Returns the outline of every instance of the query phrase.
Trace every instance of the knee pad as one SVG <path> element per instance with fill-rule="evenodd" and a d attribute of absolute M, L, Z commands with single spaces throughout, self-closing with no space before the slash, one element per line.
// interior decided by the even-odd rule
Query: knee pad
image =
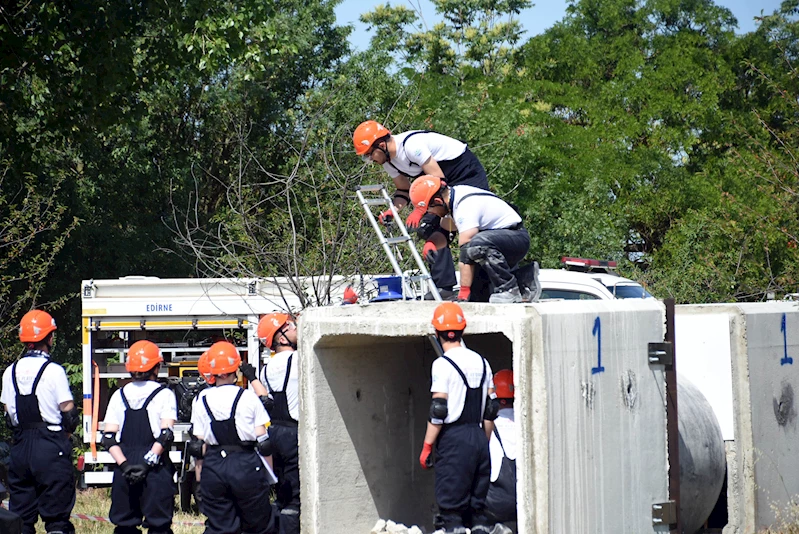
<path fill-rule="evenodd" d="M 171 447 L 174 442 L 174 434 L 171 428 L 166 428 L 161 430 L 161 432 L 155 441 L 161 444 L 165 451 L 170 451 Z"/>
<path fill-rule="evenodd" d="M 496 420 L 500 406 L 499 401 L 494 394 L 493 398 L 490 396 L 486 398 L 485 410 L 484 411 L 483 419 L 487 420 L 492 421 Z"/>
<path fill-rule="evenodd" d="M 437 231 L 441 231 L 440 223 L 441 221 L 441 217 L 429 212 L 424 214 L 416 230 L 417 234 L 421 240 L 426 241 Z"/>
<path fill-rule="evenodd" d="M 467 243 L 459 248 L 459 262 L 466 264 L 480 264 L 486 260 L 488 253 L 488 247 L 471 245 L 470 243 Z"/>
<path fill-rule="evenodd" d="M 101 445 L 108 451 L 111 447 L 120 445 L 119 444 L 116 438 L 116 432 L 104 432 L 101 441 Z"/>
<path fill-rule="evenodd" d="M 433 398 L 431 402 L 429 417 L 429 420 L 434 424 L 443 424 L 448 414 L 447 399 L 441 398 Z"/>

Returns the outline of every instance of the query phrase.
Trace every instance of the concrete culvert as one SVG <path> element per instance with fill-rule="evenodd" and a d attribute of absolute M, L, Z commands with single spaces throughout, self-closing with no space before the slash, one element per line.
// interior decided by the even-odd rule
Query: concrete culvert
<path fill-rule="evenodd" d="M 684 376 L 678 375 L 679 443 L 680 483 L 680 513 L 684 534 L 693 534 L 700 529 L 711 513 L 718 499 L 725 475 L 725 448 L 720 426 L 711 406 L 699 389 Z"/>

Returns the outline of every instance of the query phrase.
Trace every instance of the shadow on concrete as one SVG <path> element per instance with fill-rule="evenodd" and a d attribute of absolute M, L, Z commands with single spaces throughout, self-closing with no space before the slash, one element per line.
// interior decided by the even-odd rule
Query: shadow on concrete
<path fill-rule="evenodd" d="M 373 503 L 364 503 L 363 514 L 375 509 L 379 517 L 432 530 L 435 509 L 434 486 L 434 472 L 422 470 L 418 462 L 427 422 L 430 402 L 430 372 L 435 353 L 426 336 L 393 338 L 359 335 L 345 335 L 332 337 L 322 337 L 315 347 L 319 363 L 358 460 Z M 501 333 L 469 335 L 465 337 L 466 345 L 486 357 L 494 371 L 512 366 L 512 342 Z M 341 491 L 346 492 L 347 481 L 342 481 Z"/>

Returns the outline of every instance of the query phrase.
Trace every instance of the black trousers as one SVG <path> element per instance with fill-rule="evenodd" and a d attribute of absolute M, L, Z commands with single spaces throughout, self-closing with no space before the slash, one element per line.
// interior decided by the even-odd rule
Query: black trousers
<path fill-rule="evenodd" d="M 207 516 L 205 534 L 234 534 L 239 533 L 262 534 L 277 534 L 275 520 L 269 501 L 269 485 L 263 464 L 255 452 L 238 452 L 228 453 L 223 457 L 220 452 L 208 453 L 203 460 L 200 487 L 203 503 L 203 513 Z"/>
<path fill-rule="evenodd" d="M 285 426 L 275 421 L 269 430 L 270 440 L 274 444 L 275 450 L 273 454 L 274 469 L 278 480 L 276 487 L 276 504 L 280 514 L 278 522 L 280 534 L 300 534 L 300 479 L 298 455 L 298 428 L 294 426 Z"/>
<path fill-rule="evenodd" d="M 476 425 L 463 424 L 444 427 L 436 443 L 435 480 L 435 493 L 439 511 L 440 522 L 435 526 L 449 530 L 459 527 L 486 526 L 485 503 L 490 481 L 490 460 L 488 440 L 483 429 Z"/>
<path fill-rule="evenodd" d="M 427 262 L 431 277 L 437 288 L 448 290 L 452 290 L 453 286 L 457 283 L 453 258 L 449 245 L 437 250 L 434 260 Z"/>
<path fill-rule="evenodd" d="M 523 227 L 517 230 L 504 229 L 480 231 L 466 244 L 461 247 L 460 261 L 467 264 L 478 265 L 486 273 L 495 293 L 508 291 L 518 286 L 512 271 L 528 252 L 530 245 L 530 239 L 527 230 Z"/>
<path fill-rule="evenodd" d="M 119 469 L 115 469 L 111 491 L 112 501 L 109 516 L 110 521 L 116 525 L 115 534 L 131 534 L 139 532 L 138 527 L 143 526 L 148 529 L 151 534 L 171 534 L 171 527 L 174 509 L 175 484 L 173 478 L 174 468 L 169 464 L 163 464 L 150 469 L 144 482 L 134 485 L 130 485 Z"/>
<path fill-rule="evenodd" d="M 34 534 L 38 515 L 43 519 L 46 531 L 74 532 L 74 527 L 70 521 L 70 515 L 75 503 L 75 472 L 71 461 L 72 443 L 64 432 L 52 432 L 46 429 L 31 429 L 18 432 L 17 438 L 11 448 L 8 474 L 10 498 L 9 509 L 21 517 L 24 525 L 22 534 Z"/>

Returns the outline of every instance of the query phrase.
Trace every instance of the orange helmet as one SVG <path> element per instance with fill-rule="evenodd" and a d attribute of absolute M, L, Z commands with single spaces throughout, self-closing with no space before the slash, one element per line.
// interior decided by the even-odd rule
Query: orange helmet
<path fill-rule="evenodd" d="M 444 302 L 435 309 L 432 323 L 436 331 L 443 331 L 464 330 L 466 326 L 466 319 L 460 306 L 453 302 Z"/>
<path fill-rule="evenodd" d="M 146 372 L 154 368 L 155 366 L 164 361 L 161 351 L 156 344 L 147 340 L 141 340 L 136 342 L 129 348 L 127 360 L 125 365 L 127 371 L 131 373 L 136 372 Z"/>
<path fill-rule="evenodd" d="M 353 142 L 356 154 L 361 156 L 367 153 L 370 149 L 374 142 L 391 134 L 391 132 L 381 124 L 371 119 L 360 124 L 355 130 L 353 137 Z"/>
<path fill-rule="evenodd" d="M 33 343 L 41 341 L 46 338 L 49 334 L 57 329 L 55 321 L 51 315 L 41 310 L 34 309 L 26 313 L 21 320 L 19 330 L 19 338 L 22 343 Z"/>
<path fill-rule="evenodd" d="M 261 318 L 258 325 L 257 333 L 258 337 L 265 347 L 271 348 L 273 343 L 275 334 L 286 324 L 290 317 L 288 314 L 280 313 L 270 313 Z"/>
<path fill-rule="evenodd" d="M 215 379 L 211 373 L 211 369 L 209 359 L 208 351 L 205 351 L 200 357 L 197 365 L 199 374 L 205 379 L 206 383 L 211 384 L 215 383 Z"/>
<path fill-rule="evenodd" d="M 350 286 L 346 286 L 343 296 L 343 303 L 348 304 L 355 304 L 358 300 L 358 296 L 354 289 Z"/>
<path fill-rule="evenodd" d="M 508 369 L 503 369 L 494 374 L 493 380 L 497 397 L 501 399 L 510 399 L 514 398 L 514 393 L 515 389 L 513 379 L 513 371 Z"/>
<path fill-rule="evenodd" d="M 237 372 L 241 364 L 241 358 L 237 349 L 232 343 L 225 341 L 220 341 L 213 344 L 208 351 L 208 358 L 210 370 L 210 374 L 215 376 Z"/>
<path fill-rule="evenodd" d="M 441 191 L 442 187 L 446 185 L 440 178 L 430 175 L 424 175 L 415 179 L 411 185 L 409 194 L 414 211 L 419 211 L 426 212 L 432 198 Z"/>

